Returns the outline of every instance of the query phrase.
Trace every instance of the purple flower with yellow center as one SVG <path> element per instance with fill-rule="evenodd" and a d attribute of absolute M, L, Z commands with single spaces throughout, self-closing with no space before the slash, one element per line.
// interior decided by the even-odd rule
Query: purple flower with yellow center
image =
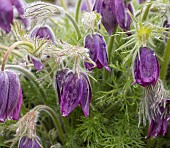
<path fill-rule="evenodd" d="M 111 34 L 115 31 L 117 24 L 125 31 L 129 30 L 130 28 L 130 24 L 131 18 L 127 11 L 128 10 L 133 14 L 132 4 L 130 3 L 126 3 L 122 0 L 96 0 L 93 10 L 101 14 L 101 21 L 102 23 L 109 35 L 113 35 Z"/>
<path fill-rule="evenodd" d="M 80 105 L 85 116 L 89 116 L 89 110 L 90 102 L 92 97 L 92 93 L 90 83 L 88 78 L 87 75 L 81 72 L 82 73 L 75 73 L 72 71 L 68 69 L 63 69 L 59 71 L 58 71 L 56 75 L 55 84 L 56 90 L 58 94 L 58 96 L 60 107 L 60 112 L 61 112 L 63 116 L 68 116 L 80 103 Z"/>
<path fill-rule="evenodd" d="M 140 50 L 140 55 L 137 55 L 135 60 L 134 63 L 133 71 L 134 73 L 134 83 L 136 83 L 144 87 L 148 86 L 149 85 L 155 85 L 158 79 L 160 71 L 160 67 L 156 56 L 153 50 L 150 49 L 146 47 L 141 47 Z"/>
<path fill-rule="evenodd" d="M 162 106 L 160 106 L 160 113 L 156 115 L 158 116 L 155 117 L 155 119 L 152 119 L 149 126 L 148 134 L 146 138 L 149 138 L 152 134 L 153 138 L 155 138 L 160 135 L 166 136 L 164 135 L 167 133 L 168 127 L 168 123 L 170 119 L 170 115 L 169 114 L 165 114 L 165 108 Z"/>
<path fill-rule="evenodd" d="M 23 22 L 26 27 L 28 23 L 26 22 L 28 21 L 21 16 L 24 14 L 24 4 L 19 0 L 0 0 L 0 27 L 7 33 L 9 33 L 11 30 L 11 25 L 13 21 L 14 16 L 13 11 L 13 6 L 15 6 L 18 12 L 19 16 Z"/>
<path fill-rule="evenodd" d="M 35 138 L 29 138 L 25 136 L 24 136 L 20 139 L 18 147 L 21 148 L 41 148 L 40 143 L 41 145 L 41 143 L 40 139 L 36 136 Z"/>
<path fill-rule="evenodd" d="M 85 37 L 84 46 L 85 48 L 89 49 L 89 53 L 91 60 L 95 62 L 96 63 L 96 67 L 99 69 L 103 68 L 103 66 L 106 70 L 110 71 L 110 68 L 108 66 L 108 59 L 106 43 L 104 39 L 100 34 L 96 33 L 95 33 L 91 35 L 89 34 Z M 94 68 L 94 65 L 90 63 L 86 62 L 84 64 L 86 68 L 86 69 L 91 70 Z"/>
<path fill-rule="evenodd" d="M 38 38 L 43 39 L 43 38 L 47 40 L 51 40 L 55 45 L 55 38 L 53 33 L 51 29 L 49 28 L 51 27 L 45 26 L 37 26 L 39 27 L 35 27 L 32 32 L 30 36 L 32 37 L 30 38 Z"/>
<path fill-rule="evenodd" d="M 0 71 L 0 120 L 1 122 L 5 122 L 6 117 L 9 120 L 13 119 L 14 120 L 18 120 L 19 118 L 20 111 L 22 103 L 22 92 L 20 82 L 18 77 L 16 73 L 12 71 Z"/>

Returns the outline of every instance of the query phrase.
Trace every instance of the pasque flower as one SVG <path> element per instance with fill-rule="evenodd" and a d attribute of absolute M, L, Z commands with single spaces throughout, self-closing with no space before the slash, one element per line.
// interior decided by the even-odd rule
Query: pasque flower
<path fill-rule="evenodd" d="M 38 26 L 36 27 L 35 27 L 31 33 L 31 38 L 37 38 L 35 37 L 42 39 L 43 38 L 47 40 L 51 40 L 55 45 L 55 38 L 53 33 L 51 29 L 49 28 L 51 27 L 45 26 Z"/>
<path fill-rule="evenodd" d="M 158 107 L 160 108 L 160 113 L 156 115 L 158 116 L 155 117 L 155 119 L 151 119 L 151 121 L 149 127 L 147 138 L 149 138 L 151 135 L 155 138 L 160 135 L 166 136 L 164 135 L 167 133 L 168 125 L 168 121 L 170 120 L 170 116 L 169 114 L 165 114 L 165 110 L 167 109 L 162 106 Z"/>
<path fill-rule="evenodd" d="M 160 71 L 160 67 L 156 56 L 153 50 L 150 49 L 146 47 L 141 47 L 139 51 L 140 51 L 140 55 L 137 55 L 135 60 L 134 63 L 134 70 L 133 68 L 134 76 L 134 82 L 144 87 L 148 86 L 149 85 L 155 85 L 158 79 Z"/>
<path fill-rule="evenodd" d="M 132 14 L 133 12 L 131 3 L 125 3 L 124 0 L 96 0 L 93 10 L 94 10 L 101 14 L 101 17 L 102 15 L 101 21 L 103 25 L 107 31 L 110 36 L 112 33 L 116 28 L 117 24 L 124 30 L 126 31 L 130 29 L 130 24 L 131 18 L 127 11 L 128 9 Z"/>
<path fill-rule="evenodd" d="M 6 118 L 9 120 L 13 119 L 14 120 L 18 120 L 19 118 L 20 110 L 22 103 L 22 92 L 20 82 L 18 77 L 16 73 L 12 71 L 0 71 L 0 121 L 3 122 L 4 122 Z"/>
<path fill-rule="evenodd" d="M 24 6 L 22 2 L 20 1 L 22 0 L 0 0 L 0 27 L 7 33 L 9 33 L 11 29 L 11 25 L 13 20 L 14 15 L 13 12 L 13 6 L 15 6 L 19 14 L 19 16 L 23 22 L 26 27 L 27 25 L 27 20 L 22 17 L 22 16 L 24 13 Z"/>
<path fill-rule="evenodd" d="M 80 104 L 83 112 L 85 116 L 89 116 L 89 110 L 90 102 L 92 97 L 92 93 L 90 83 L 88 78 L 86 74 L 81 72 L 79 73 L 75 73 L 72 71 L 68 69 L 63 69 L 59 71 L 58 71 L 56 75 L 55 81 L 55 85 L 58 95 L 59 102 L 60 106 L 60 112 L 61 112 L 63 116 L 68 116 L 74 109 L 76 107 Z"/>
<path fill-rule="evenodd" d="M 41 143 L 39 138 L 38 137 L 30 138 L 29 138 L 25 136 L 24 136 L 20 139 L 18 147 L 21 148 L 41 148 L 40 143 Z"/>
<path fill-rule="evenodd" d="M 100 34 L 96 33 L 92 34 L 88 34 L 85 38 L 84 45 L 85 48 L 89 49 L 89 54 L 91 59 L 96 63 L 96 67 L 100 69 L 104 67 L 106 70 L 110 71 L 110 68 L 108 66 L 108 61 L 107 50 L 106 43 L 104 39 Z M 91 70 L 94 68 L 94 65 L 90 63 L 85 62 L 84 64 L 86 68 L 86 69 Z"/>

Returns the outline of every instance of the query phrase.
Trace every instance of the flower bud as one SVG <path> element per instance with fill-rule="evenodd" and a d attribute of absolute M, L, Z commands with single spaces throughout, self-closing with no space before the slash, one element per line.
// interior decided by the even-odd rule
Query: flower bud
<path fill-rule="evenodd" d="M 3 122 L 4 122 L 6 118 L 9 120 L 13 119 L 14 120 L 18 120 L 19 118 L 20 109 L 22 104 L 22 92 L 19 79 L 17 75 L 17 74 L 12 71 L 6 71 L 4 72 L 0 71 L 0 121 Z"/>
<path fill-rule="evenodd" d="M 91 59 L 95 62 L 97 66 L 95 66 L 99 69 L 103 68 L 103 67 L 107 70 L 109 71 L 110 70 L 108 66 L 108 60 L 106 43 L 103 37 L 99 34 L 96 33 L 91 35 L 89 34 L 85 37 L 85 41 L 84 46 L 85 48 L 89 49 L 90 53 L 89 54 Z M 85 62 L 84 64 L 85 64 L 86 69 L 91 70 L 94 68 L 94 65 L 90 63 Z"/>
<path fill-rule="evenodd" d="M 19 142 L 19 146 L 17 147 L 22 148 L 41 148 L 40 143 L 41 143 L 39 138 L 37 137 L 33 138 L 29 138 L 25 136 L 21 138 Z"/>
<path fill-rule="evenodd" d="M 31 57 L 32 63 L 33 61 L 34 66 L 37 71 L 41 71 L 44 67 L 44 66 L 40 60 L 34 57 Z"/>
<path fill-rule="evenodd" d="M 151 85 L 155 85 L 158 79 L 160 70 L 159 64 L 156 56 L 153 50 L 150 49 L 146 47 L 141 47 L 140 50 L 140 55 L 137 55 L 134 64 L 134 79 L 135 83 L 136 83 L 144 87 L 145 87 L 151 84 Z"/>
<path fill-rule="evenodd" d="M 30 34 L 31 38 L 37 38 L 35 37 L 42 39 L 43 38 L 47 40 L 51 40 L 55 45 L 55 38 L 53 33 L 51 29 L 47 26 L 39 26 L 35 28 L 34 29 L 31 34 L 31 36 Z"/>

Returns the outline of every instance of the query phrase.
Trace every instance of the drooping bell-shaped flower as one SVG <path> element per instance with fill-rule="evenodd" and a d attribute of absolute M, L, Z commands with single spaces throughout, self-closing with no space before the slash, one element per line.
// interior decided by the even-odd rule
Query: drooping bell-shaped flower
<path fill-rule="evenodd" d="M 133 68 L 134 76 L 134 82 L 144 87 L 148 86 L 149 85 L 155 85 L 158 79 L 160 70 L 159 64 L 156 56 L 153 50 L 150 49 L 146 47 L 141 47 L 140 50 L 140 55 L 137 55 L 135 60 L 134 63 L 134 70 Z"/>
<path fill-rule="evenodd" d="M 168 123 L 170 119 L 170 115 L 168 114 L 164 115 L 166 114 L 164 113 L 166 109 L 162 106 L 160 108 L 160 113 L 154 118 L 156 119 L 152 119 L 149 126 L 148 134 L 146 138 L 149 138 L 152 134 L 153 138 L 155 138 L 160 135 L 166 136 L 164 135 L 167 133 L 168 127 Z"/>
<path fill-rule="evenodd" d="M 37 26 L 39 27 L 35 27 L 32 32 L 30 36 L 32 37 L 30 38 L 37 38 L 35 37 L 42 39 L 43 38 L 47 40 L 51 40 L 55 45 L 55 38 L 53 33 L 51 29 L 47 26 Z"/>
<path fill-rule="evenodd" d="M 101 20 L 102 23 L 109 35 L 112 35 L 112 33 L 116 28 L 117 22 L 115 12 L 115 4 L 114 0 L 103 0 L 101 7 L 101 11 L 100 9 L 101 13 L 100 11 L 102 17 Z"/>
<path fill-rule="evenodd" d="M 0 0 L 0 27 L 7 33 L 9 33 L 11 29 L 11 24 L 13 20 L 13 8 L 12 4 L 10 0 L 7 0 L 3 1 L 5 0 Z"/>
<path fill-rule="evenodd" d="M 28 19 L 27 19 L 23 17 L 24 13 L 24 7 L 25 5 L 23 0 L 11 0 L 12 3 L 16 8 L 18 12 L 19 16 L 21 20 L 25 26 L 25 27 L 29 27 L 28 26 L 29 22 L 28 24 Z"/>
<path fill-rule="evenodd" d="M 0 0 L 0 27 L 7 33 L 9 33 L 11 30 L 11 25 L 14 17 L 13 10 L 13 6 L 15 6 L 18 12 L 19 16 L 23 22 L 26 27 L 27 27 L 28 24 L 27 19 L 23 18 L 24 10 L 24 4 L 20 1 L 22 0 Z"/>
<path fill-rule="evenodd" d="M 30 138 L 29 138 L 25 136 L 24 136 L 20 139 L 18 147 L 21 148 L 41 148 L 40 143 L 41 145 L 40 139 L 38 137 L 32 138 L 34 139 Z"/>
<path fill-rule="evenodd" d="M 57 72 L 55 81 L 55 85 L 58 95 L 60 107 L 60 112 L 61 112 L 63 116 L 68 116 L 74 109 L 76 107 L 80 104 L 83 112 L 85 116 L 89 116 L 89 110 L 90 102 L 92 97 L 92 93 L 90 83 L 88 78 L 86 74 L 82 73 L 76 74 L 78 73 L 72 73 L 74 72 L 67 69 L 64 69 Z"/>
<path fill-rule="evenodd" d="M 96 67 L 100 69 L 104 67 L 106 70 L 110 71 L 110 68 L 108 66 L 108 61 L 107 50 L 106 43 L 104 39 L 100 34 L 96 33 L 95 33 L 91 35 L 89 34 L 85 37 L 84 46 L 85 48 L 89 49 L 89 53 L 91 60 L 95 62 L 96 63 Z M 86 69 L 91 70 L 94 68 L 94 65 L 90 63 L 85 62 L 84 64 L 86 68 Z"/>
<path fill-rule="evenodd" d="M 17 120 L 19 119 L 19 115 L 22 103 L 22 92 L 20 82 L 18 77 L 16 73 L 12 71 L 0 71 L 0 121 L 3 122 L 4 122 L 6 118 L 9 120 L 14 119 L 12 120 Z"/>
<path fill-rule="evenodd" d="M 102 23 L 109 35 L 113 35 L 112 34 L 116 28 L 117 24 L 125 31 L 129 30 L 130 28 L 130 24 L 131 18 L 127 11 L 128 9 L 132 14 L 132 4 L 130 3 L 126 3 L 122 0 L 96 0 L 95 4 L 94 5 L 93 10 L 101 14 L 101 21 Z"/>

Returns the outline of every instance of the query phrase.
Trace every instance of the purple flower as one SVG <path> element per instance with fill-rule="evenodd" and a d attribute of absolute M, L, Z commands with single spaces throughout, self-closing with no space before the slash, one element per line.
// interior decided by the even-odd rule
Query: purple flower
<path fill-rule="evenodd" d="M 41 71 L 44 67 L 44 66 L 40 60 L 34 57 L 31 57 L 32 63 L 33 61 L 34 66 L 37 71 Z"/>
<path fill-rule="evenodd" d="M 134 64 L 134 79 L 135 83 L 136 83 L 144 87 L 145 87 L 151 84 L 151 85 L 155 85 L 158 79 L 160 70 L 159 64 L 156 56 L 153 50 L 150 49 L 146 47 L 141 47 L 140 50 L 140 55 L 137 55 Z"/>
<path fill-rule="evenodd" d="M 47 40 L 51 40 L 55 45 L 55 38 L 53 33 L 51 29 L 47 26 L 39 26 L 35 28 L 34 29 L 31 34 L 31 36 L 30 34 L 31 38 L 36 38 L 34 37 L 43 38 Z"/>
<path fill-rule="evenodd" d="M 22 16 L 24 13 L 23 2 L 22 4 L 20 0 L 0 0 L 0 27 L 7 33 L 9 33 L 11 29 L 11 25 L 14 17 L 13 10 L 13 5 L 15 6 L 18 11 L 19 15 L 24 23 L 25 26 L 27 26 L 27 20 L 22 17 Z"/>
<path fill-rule="evenodd" d="M 108 61 L 107 50 L 106 43 L 103 37 L 99 34 L 96 33 L 91 35 L 89 33 L 85 38 L 85 40 L 84 47 L 89 49 L 90 51 L 89 55 L 90 55 L 91 60 L 92 60 L 96 63 L 96 67 L 100 69 L 104 67 L 106 70 L 110 71 L 110 68 L 108 66 Z M 84 64 L 86 68 L 86 69 L 91 70 L 94 68 L 94 65 L 90 63 L 85 62 Z"/>
<path fill-rule="evenodd" d="M 4 72 L 0 71 L 0 120 L 1 122 L 5 122 L 6 117 L 9 120 L 14 119 L 12 120 L 17 120 L 19 119 L 19 115 L 22 103 L 22 92 L 20 82 L 18 77 L 17 74 L 12 71 L 6 71 Z"/>
<path fill-rule="evenodd" d="M 21 148 L 41 148 L 40 143 L 41 145 L 40 139 L 37 137 L 34 138 L 34 139 L 26 137 L 25 135 L 24 137 L 23 137 L 20 139 L 18 147 Z"/>
<path fill-rule="evenodd" d="M 107 31 L 109 35 L 113 35 L 112 34 L 116 28 L 117 24 L 118 23 L 121 28 L 126 31 L 130 29 L 130 24 L 131 18 L 127 11 L 129 9 L 130 12 L 133 13 L 132 10 L 132 4 L 130 3 L 126 3 L 122 0 L 96 0 L 93 10 L 101 14 L 101 21 L 103 25 Z"/>
<path fill-rule="evenodd" d="M 74 109 L 76 107 L 80 104 L 83 112 L 85 116 L 89 116 L 89 110 L 90 102 L 92 97 L 92 93 L 90 83 L 88 78 L 86 74 L 82 73 L 82 72 L 78 74 L 68 69 L 64 69 L 57 72 L 55 81 L 55 85 L 58 95 L 60 107 L 60 112 L 61 112 L 63 116 L 68 116 Z"/>
<path fill-rule="evenodd" d="M 7 33 L 9 33 L 11 29 L 11 25 L 13 20 L 13 8 L 12 4 L 10 0 L 7 0 L 3 1 L 5 0 L 0 0 L 0 27 Z"/>
<path fill-rule="evenodd" d="M 170 118 L 170 115 L 168 114 L 165 115 L 165 109 L 162 105 L 160 108 L 160 112 L 161 111 L 155 118 L 155 119 L 156 120 L 152 119 L 149 126 L 148 134 L 146 138 L 149 138 L 151 135 L 155 138 L 160 135 L 166 136 L 165 135 L 167 132 L 168 126 L 168 122 Z"/>
<path fill-rule="evenodd" d="M 133 11 L 131 3 L 127 4 L 124 3 L 124 0 L 115 0 L 115 12 L 117 21 L 120 27 L 124 30 L 125 30 L 125 31 L 130 29 L 130 24 L 131 18 L 127 11 L 129 8 L 129 10 L 132 14 L 132 10 Z"/>

